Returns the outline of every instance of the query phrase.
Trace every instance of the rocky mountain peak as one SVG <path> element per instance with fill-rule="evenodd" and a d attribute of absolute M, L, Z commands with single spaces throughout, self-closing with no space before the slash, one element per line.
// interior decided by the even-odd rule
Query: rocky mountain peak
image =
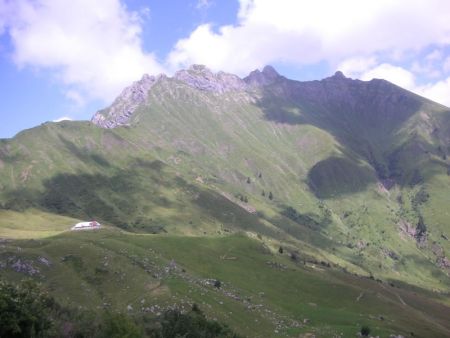
<path fill-rule="evenodd" d="M 262 72 L 266 77 L 274 79 L 278 78 L 280 76 L 278 72 L 270 65 L 266 65 L 263 69 Z"/>
<path fill-rule="evenodd" d="M 135 82 L 130 86 L 124 89 L 118 97 L 108 109 L 99 111 L 94 115 L 91 121 L 96 124 L 104 128 L 115 128 L 115 127 L 128 124 L 132 115 L 139 106 L 146 103 L 149 91 L 159 80 L 168 78 L 165 74 L 161 74 L 156 77 L 144 74 L 140 80 Z M 174 74 L 173 79 L 184 83 L 196 89 L 220 94 L 231 91 L 241 91 L 246 89 L 247 85 L 242 79 L 235 75 L 223 72 L 219 72 L 215 73 L 203 65 L 194 64 L 187 69 L 181 70 Z"/>
<path fill-rule="evenodd" d="M 261 71 L 257 69 L 251 72 L 248 76 L 244 78 L 244 80 L 248 85 L 253 86 L 265 86 L 273 83 L 277 81 L 281 78 L 282 78 L 279 74 L 272 66 L 268 65 L 264 67 L 262 71 Z"/>
<path fill-rule="evenodd" d="M 111 106 L 106 117 L 102 111 L 98 111 L 93 117 L 91 121 L 96 124 L 104 128 L 114 128 L 121 125 L 126 125 L 137 107 L 146 101 L 148 92 L 153 85 L 158 82 L 159 79 L 166 77 L 163 73 L 155 77 L 147 74 L 144 74 L 141 79 L 135 82 L 130 86 L 124 89 L 120 95 L 116 99 Z"/>
<path fill-rule="evenodd" d="M 175 73 L 174 79 L 185 83 L 190 86 L 200 90 L 208 91 L 216 93 L 222 93 L 230 91 L 241 90 L 245 89 L 246 85 L 242 79 L 235 75 L 223 72 L 213 73 L 210 69 L 203 65 L 192 65 L 186 70 L 181 70 Z"/>
<path fill-rule="evenodd" d="M 346 79 L 345 74 L 344 76 L 343 72 L 338 70 L 339 71 L 336 71 L 334 75 L 332 77 L 336 79 Z"/>
<path fill-rule="evenodd" d="M 332 82 L 336 82 L 351 81 L 352 79 L 345 76 L 343 72 L 339 70 L 337 70 L 334 74 L 330 76 L 323 79 L 322 81 Z"/>

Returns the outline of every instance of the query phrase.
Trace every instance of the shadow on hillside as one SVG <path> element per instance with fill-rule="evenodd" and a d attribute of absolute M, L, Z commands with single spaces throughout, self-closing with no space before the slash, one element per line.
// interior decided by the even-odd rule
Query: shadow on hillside
<path fill-rule="evenodd" d="M 172 184 L 161 173 L 164 166 L 160 161 L 144 161 L 140 160 L 132 163 L 128 169 L 113 168 L 109 174 L 96 173 L 92 174 L 86 173 L 75 174 L 69 173 L 58 174 L 48 179 L 43 182 L 43 191 L 28 189 L 17 189 L 6 194 L 6 202 L 3 208 L 21 211 L 30 208 L 37 208 L 50 212 L 80 219 L 95 219 L 127 229 L 137 227 L 144 229 L 155 225 L 152 219 L 148 217 L 151 207 L 173 208 L 173 203 L 165 197 L 161 190 Z"/>
<path fill-rule="evenodd" d="M 81 149 L 71 141 L 65 138 L 60 135 L 57 136 L 64 145 L 71 153 L 73 155 L 83 162 L 87 164 L 95 164 L 104 167 L 111 167 L 110 163 L 102 156 L 98 154 L 92 152 L 87 149 Z"/>
<path fill-rule="evenodd" d="M 287 215 L 283 210 L 279 215 L 266 219 L 287 234 L 304 242 L 306 242 L 319 248 L 323 248 L 328 249 L 337 245 L 325 236 L 322 235 L 321 231 L 325 229 L 330 224 L 324 219 L 319 219 L 320 216 L 312 213 L 298 214 L 301 217 L 292 217 Z"/>
<path fill-rule="evenodd" d="M 136 231 L 152 232 L 156 231 L 165 232 L 164 225 L 168 223 L 179 224 L 188 223 L 189 214 L 199 214 L 211 221 L 221 224 L 224 231 L 237 231 L 244 230 L 256 232 L 266 236 L 277 237 L 277 231 L 268 227 L 259 219 L 258 215 L 251 213 L 222 195 L 214 191 L 204 190 L 189 183 L 166 168 L 165 164 L 160 161 L 146 161 L 139 158 L 130 163 L 127 169 L 111 168 L 103 173 L 82 173 L 78 174 L 62 173 L 54 176 L 44 181 L 42 191 L 27 189 L 14 190 L 6 194 L 6 203 L 3 208 L 21 211 L 31 208 L 36 208 L 53 213 L 86 220 L 93 219 L 129 230 Z M 165 209 L 169 209 L 166 216 L 160 213 Z M 154 209 L 158 209 L 158 213 L 152 213 Z"/>
<path fill-rule="evenodd" d="M 317 163 L 309 170 L 307 184 L 317 197 L 325 199 L 364 191 L 368 185 L 376 182 L 374 172 L 367 167 L 356 163 L 349 159 L 341 157 L 332 156 Z"/>
<path fill-rule="evenodd" d="M 225 231 L 234 230 L 243 230 L 255 232 L 267 236 L 277 238 L 278 236 L 275 230 L 269 228 L 263 223 L 261 221 L 257 215 L 249 212 L 235 203 L 234 203 L 217 192 L 211 191 L 198 191 L 198 197 L 193 201 L 197 206 L 201 208 L 202 212 L 210 216 L 221 223 Z"/>
<path fill-rule="evenodd" d="M 261 97 L 256 104 L 263 112 L 266 119 L 275 123 L 293 125 L 312 125 L 332 135 L 347 151 L 358 155 L 373 167 L 379 179 L 392 179 L 402 186 L 415 184 L 409 180 L 411 173 L 419 167 L 414 161 L 418 160 L 429 159 L 431 155 L 440 156 L 439 151 L 427 140 L 418 134 L 410 135 L 411 140 L 398 144 L 399 130 L 413 115 L 428 105 L 427 101 L 412 93 L 403 90 L 387 81 L 377 80 L 366 82 L 347 80 L 341 83 L 329 80 L 302 82 L 284 82 L 263 88 Z M 331 192 L 322 193 L 321 183 L 316 183 L 325 168 L 336 164 L 341 167 L 340 163 L 335 163 L 336 159 L 332 158 L 318 164 L 310 171 L 311 181 L 319 195 L 328 196 Z M 347 187 L 336 187 L 337 192 L 350 193 L 360 184 L 370 183 L 364 169 L 350 168 L 357 176 L 358 184 L 352 184 Z M 345 173 L 341 171 L 340 176 L 346 177 Z M 405 161 L 406 157 L 414 160 Z M 409 142 L 415 146 L 408 146 Z"/>

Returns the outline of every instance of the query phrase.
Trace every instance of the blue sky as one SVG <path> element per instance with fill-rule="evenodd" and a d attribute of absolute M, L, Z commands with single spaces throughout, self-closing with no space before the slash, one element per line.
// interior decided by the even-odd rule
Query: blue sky
<path fill-rule="evenodd" d="M 123 88 L 145 74 L 172 73 L 193 63 L 205 64 L 214 71 L 223 70 L 244 76 L 254 69 L 271 63 L 282 75 L 299 80 L 321 79 L 340 69 L 348 76 L 367 80 L 376 77 L 385 79 L 446 105 L 450 104 L 450 2 L 445 0 L 315 0 L 169 0 L 165 1 L 123 0 L 0 0 L 0 138 L 11 137 L 20 130 L 61 118 L 89 119 L 95 111 L 110 104 Z"/>

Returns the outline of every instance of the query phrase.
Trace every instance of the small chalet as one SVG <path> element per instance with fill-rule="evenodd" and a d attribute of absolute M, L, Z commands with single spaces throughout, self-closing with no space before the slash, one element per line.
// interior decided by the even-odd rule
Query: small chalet
<path fill-rule="evenodd" d="M 71 230 L 84 230 L 97 229 L 101 227 L 100 223 L 94 220 L 95 221 L 77 223 L 76 225 L 71 228 Z"/>

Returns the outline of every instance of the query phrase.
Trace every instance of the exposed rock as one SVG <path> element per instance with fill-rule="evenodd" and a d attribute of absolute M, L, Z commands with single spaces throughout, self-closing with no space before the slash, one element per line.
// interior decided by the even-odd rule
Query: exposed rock
<path fill-rule="evenodd" d="M 238 91 L 247 89 L 244 81 L 235 75 L 223 72 L 214 73 L 209 69 L 202 65 L 194 65 L 186 70 L 181 70 L 174 74 L 174 79 L 181 81 L 197 89 L 217 93 L 222 93 L 230 91 Z"/>
<path fill-rule="evenodd" d="M 422 218 L 420 218 L 418 224 L 415 226 L 403 219 L 400 220 L 397 225 L 398 225 L 400 230 L 401 234 L 405 235 L 411 238 L 416 240 L 418 247 L 422 247 L 426 244 L 427 240 L 427 234 L 426 227 L 424 223 Z"/>
<path fill-rule="evenodd" d="M 437 243 L 433 243 L 431 247 L 432 252 L 433 252 L 436 257 L 436 263 L 441 269 L 445 269 L 450 271 L 450 261 L 445 255 L 444 249 L 439 245 Z"/>
<path fill-rule="evenodd" d="M 251 86 L 264 86 L 269 85 L 277 81 L 282 78 L 276 71 L 273 67 L 268 65 L 268 66 L 263 67 L 265 68 L 261 71 L 257 70 L 252 71 L 248 76 L 244 78 L 245 83 L 246 83 Z"/>
<path fill-rule="evenodd" d="M 48 267 L 52 265 L 52 264 L 47 258 L 43 257 L 39 257 L 38 259 L 38 263 L 39 262 L 44 265 Z"/>
<path fill-rule="evenodd" d="M 368 244 L 366 244 L 368 243 L 362 240 L 360 240 L 356 243 L 356 247 L 361 250 L 366 248 Z"/>
<path fill-rule="evenodd" d="M 16 272 L 25 274 L 31 276 L 32 276 L 36 275 L 40 273 L 39 269 L 38 269 L 33 266 L 31 262 L 23 260 L 23 259 L 15 257 L 9 257 L 7 261 L 7 265 L 13 270 Z"/>
<path fill-rule="evenodd" d="M 437 258 L 437 264 L 440 268 L 449 270 L 450 272 L 450 261 L 447 257 L 443 256 Z"/>
<path fill-rule="evenodd" d="M 135 82 L 130 86 L 124 89 L 122 92 L 108 109 L 99 111 L 92 118 L 91 122 L 103 128 L 115 128 L 115 127 L 128 124 L 129 121 L 134 112 L 141 104 L 145 103 L 148 95 L 148 92 L 153 85 L 157 83 L 159 79 L 160 79 L 166 76 L 162 74 L 156 77 L 145 74 L 141 80 Z"/>
<path fill-rule="evenodd" d="M 403 219 L 401 219 L 398 223 L 399 228 L 401 232 L 401 233 L 407 235 L 408 237 L 415 238 L 416 234 L 416 227 L 415 227 L 410 223 Z"/>
<path fill-rule="evenodd" d="M 162 79 L 167 79 L 167 75 L 161 74 L 155 77 L 145 74 L 141 80 L 135 82 L 121 93 L 109 108 L 97 112 L 93 117 L 91 122 L 103 128 L 114 128 L 120 126 L 128 125 L 130 120 L 137 108 L 143 104 L 147 104 L 148 93 L 151 88 Z M 202 65 L 192 65 L 189 69 L 179 71 L 174 75 L 173 79 L 186 83 L 188 85 L 197 89 L 217 93 L 222 93 L 230 91 L 244 91 L 247 87 L 246 83 L 236 75 L 223 72 L 214 73 L 206 67 Z"/>

